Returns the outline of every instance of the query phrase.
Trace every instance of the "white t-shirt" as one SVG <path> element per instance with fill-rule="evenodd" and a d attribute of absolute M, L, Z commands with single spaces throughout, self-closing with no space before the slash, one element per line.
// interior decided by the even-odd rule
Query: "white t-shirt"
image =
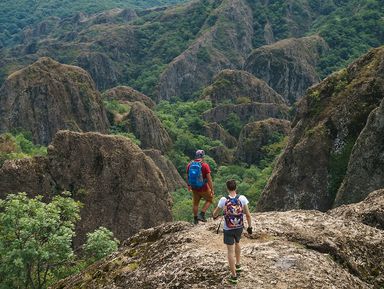
<path fill-rule="evenodd" d="M 245 205 L 248 205 L 249 202 L 245 196 L 241 195 L 240 194 L 239 198 L 238 198 L 244 208 Z M 222 197 L 219 201 L 218 206 L 221 209 L 223 209 L 227 200 L 227 198 L 226 197 Z M 224 221 L 224 230 L 232 230 L 227 227 L 225 220 Z M 230 198 L 232 198 L 231 196 Z"/>

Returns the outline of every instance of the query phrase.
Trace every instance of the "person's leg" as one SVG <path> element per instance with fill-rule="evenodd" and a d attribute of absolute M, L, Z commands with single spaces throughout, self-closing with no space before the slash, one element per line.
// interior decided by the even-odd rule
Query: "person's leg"
<path fill-rule="evenodd" d="M 235 253 L 236 261 L 236 265 L 240 265 L 240 260 L 241 250 L 240 243 L 236 242 L 235 245 Z"/>
<path fill-rule="evenodd" d="M 201 197 L 204 198 L 205 202 L 205 203 L 202 208 L 201 213 L 202 211 L 205 215 L 205 213 L 209 207 L 212 203 L 213 201 L 213 197 L 211 195 L 211 191 L 209 190 L 201 193 Z"/>
<path fill-rule="evenodd" d="M 227 253 L 228 261 L 231 273 L 231 274 L 234 278 L 236 275 L 235 258 L 235 245 L 228 245 L 227 243 Z"/>
<path fill-rule="evenodd" d="M 197 217 L 198 215 L 199 201 L 200 203 L 201 196 L 197 193 L 193 191 L 192 193 L 193 195 L 193 209 L 194 223 L 196 224 L 198 221 Z"/>

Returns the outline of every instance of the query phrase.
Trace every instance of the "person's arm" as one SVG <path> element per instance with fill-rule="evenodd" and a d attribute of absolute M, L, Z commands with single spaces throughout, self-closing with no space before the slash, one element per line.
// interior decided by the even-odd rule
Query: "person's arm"
<path fill-rule="evenodd" d="M 245 204 L 244 208 L 244 212 L 246 215 L 246 217 L 248 225 L 247 232 L 250 234 L 252 234 L 252 224 L 251 215 L 247 204 L 246 206 Z"/>
<path fill-rule="evenodd" d="M 217 219 L 219 217 L 219 213 L 220 209 L 219 207 L 216 207 L 213 212 L 212 215 L 213 219 Z"/>
<path fill-rule="evenodd" d="M 212 178 L 210 173 L 208 173 L 207 176 L 207 180 L 208 186 L 209 186 L 211 191 L 211 195 L 214 195 L 214 190 L 213 185 Z"/>

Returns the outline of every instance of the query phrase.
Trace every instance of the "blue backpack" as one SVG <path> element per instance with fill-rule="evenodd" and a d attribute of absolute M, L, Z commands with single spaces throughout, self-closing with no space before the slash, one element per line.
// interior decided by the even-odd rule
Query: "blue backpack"
<path fill-rule="evenodd" d="M 202 170 L 202 162 L 192 161 L 189 168 L 188 176 L 188 180 L 189 184 L 192 188 L 193 189 L 198 189 L 203 187 L 207 181 L 203 179 Z"/>

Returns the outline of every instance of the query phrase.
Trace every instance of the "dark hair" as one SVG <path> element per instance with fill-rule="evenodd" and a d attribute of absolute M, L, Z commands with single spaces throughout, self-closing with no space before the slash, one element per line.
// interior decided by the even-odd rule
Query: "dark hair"
<path fill-rule="evenodd" d="M 227 189 L 231 191 L 237 190 L 236 189 L 236 181 L 233 179 L 229 180 L 226 182 Z"/>

